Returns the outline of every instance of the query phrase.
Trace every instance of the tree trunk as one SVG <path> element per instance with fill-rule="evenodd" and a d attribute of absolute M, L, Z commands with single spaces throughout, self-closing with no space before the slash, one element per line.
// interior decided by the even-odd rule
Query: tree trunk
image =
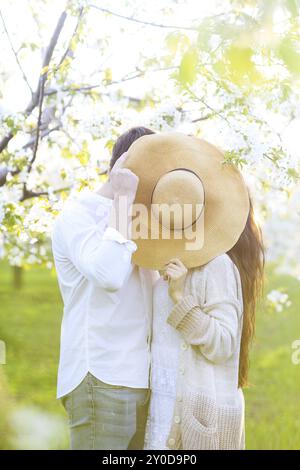
<path fill-rule="evenodd" d="M 15 289 L 21 289 L 23 282 L 23 270 L 21 267 L 17 266 L 13 266 L 13 284 Z"/>

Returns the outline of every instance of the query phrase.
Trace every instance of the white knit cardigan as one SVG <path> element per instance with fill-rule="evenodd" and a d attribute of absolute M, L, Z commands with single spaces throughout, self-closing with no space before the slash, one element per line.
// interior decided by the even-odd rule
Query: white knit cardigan
<path fill-rule="evenodd" d="M 244 399 L 242 391 L 238 386 L 239 355 L 242 327 L 243 302 L 240 276 L 237 268 L 226 253 L 225 254 L 217 257 L 203 267 L 189 270 L 186 281 L 184 295 L 181 301 L 174 306 L 167 319 L 168 323 L 181 333 L 183 340 L 181 345 L 173 420 L 166 444 L 169 448 L 186 450 L 207 449 L 245 449 L 244 426 Z"/>

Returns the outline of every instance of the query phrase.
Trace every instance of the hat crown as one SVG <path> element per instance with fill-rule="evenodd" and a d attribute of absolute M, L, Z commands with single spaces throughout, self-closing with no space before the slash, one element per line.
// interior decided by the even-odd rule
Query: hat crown
<path fill-rule="evenodd" d="M 204 203 L 204 188 L 200 178 L 191 170 L 183 168 L 177 168 L 162 175 L 157 182 L 152 193 L 151 204 L 151 209 L 153 214 L 159 221 L 161 225 L 172 230 L 182 230 L 192 225 L 200 215 L 203 209 Z"/>

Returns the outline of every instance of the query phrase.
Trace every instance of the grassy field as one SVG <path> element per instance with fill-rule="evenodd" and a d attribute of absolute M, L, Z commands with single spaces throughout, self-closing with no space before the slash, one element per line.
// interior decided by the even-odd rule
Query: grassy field
<path fill-rule="evenodd" d="M 5 374 L 6 392 L 11 399 L 14 407 L 28 407 L 45 412 L 50 416 L 59 417 L 66 428 L 65 415 L 60 403 L 55 400 L 60 327 L 62 308 L 55 275 L 46 270 L 37 268 L 24 272 L 24 284 L 22 290 L 16 291 L 12 286 L 12 272 L 6 265 L 0 264 L 0 339 L 5 341 L 7 348 L 7 364 L 0 367 L 0 371 Z M 290 277 L 276 276 L 270 269 L 266 289 L 267 293 L 274 288 L 284 288 L 293 302 L 292 306 L 282 313 L 271 313 L 263 310 L 258 313 L 257 332 L 251 359 L 251 387 L 245 391 L 246 405 L 246 440 L 248 449 L 300 449 L 300 366 L 293 365 L 291 361 L 291 344 L 296 338 L 300 339 L 300 282 Z M 66 434 L 63 433 L 59 447 L 63 448 L 67 446 Z M 56 443 L 52 448 L 58 447 Z"/>
<path fill-rule="evenodd" d="M 246 407 L 246 429 L 247 449 L 300 449 L 300 365 L 293 364 L 291 360 L 293 340 L 300 339 L 300 282 L 288 276 L 276 276 L 270 271 L 267 278 L 266 293 L 273 289 L 283 289 L 289 296 L 293 305 L 281 313 L 269 313 L 264 310 L 258 311 L 256 339 L 252 348 L 250 376 L 252 386 L 245 391 Z"/>

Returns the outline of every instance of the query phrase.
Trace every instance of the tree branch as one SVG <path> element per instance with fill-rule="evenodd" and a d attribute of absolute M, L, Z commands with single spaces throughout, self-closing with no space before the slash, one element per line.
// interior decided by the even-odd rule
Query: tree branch
<path fill-rule="evenodd" d="M 20 70 L 24 80 L 26 83 L 31 93 L 31 95 L 33 94 L 33 90 L 32 89 L 25 73 L 19 60 L 18 55 L 14 47 L 7 28 L 6 25 L 2 12 L 0 10 L 0 14 L 4 29 L 5 32 L 9 43 L 16 60 L 18 66 Z"/>
<path fill-rule="evenodd" d="M 27 106 L 25 113 L 30 114 L 35 107 L 39 104 L 40 93 L 40 89 L 47 77 L 48 71 L 44 71 L 49 65 L 56 45 L 59 37 L 64 25 L 67 15 L 66 11 L 63 11 L 59 18 L 58 22 L 51 38 L 44 57 L 41 70 L 42 75 L 39 79 L 36 91 L 34 94 L 34 98 L 31 103 Z M 45 79 L 40 79 L 43 78 Z"/>
<path fill-rule="evenodd" d="M 47 78 L 47 72 L 46 72 L 41 75 L 40 79 L 39 94 L 39 103 L 38 105 L 39 107 L 37 125 L 36 130 L 36 134 L 34 143 L 33 154 L 31 159 L 27 168 L 27 172 L 28 174 L 31 172 L 32 166 L 36 158 L 39 142 L 40 135 L 40 131 L 42 115 L 42 111 L 44 96 L 45 83 Z"/>
<path fill-rule="evenodd" d="M 215 113 L 212 113 L 205 115 L 201 117 L 193 119 L 191 122 L 193 123 L 197 123 L 198 122 L 207 120 L 213 116 L 214 114 Z"/>
<path fill-rule="evenodd" d="M 54 49 L 56 45 L 60 34 L 63 28 L 67 15 L 65 10 L 60 16 L 57 24 L 45 53 L 44 59 L 42 65 L 41 73 L 43 74 L 39 79 L 36 91 L 33 93 L 32 98 L 25 110 L 24 114 L 27 116 L 31 114 L 33 110 L 38 105 L 40 101 L 41 89 L 42 84 L 46 81 L 47 75 L 47 71 L 42 73 L 44 69 L 49 66 L 50 61 L 52 57 Z M 10 141 L 14 136 L 13 132 L 9 132 L 0 142 L 0 153 L 5 149 Z M 42 79 L 40 78 L 45 77 Z"/>
<path fill-rule="evenodd" d="M 38 100 L 38 117 L 36 131 L 36 135 L 34 145 L 32 158 L 31 158 L 27 168 L 27 175 L 31 172 L 33 164 L 36 159 L 39 142 L 40 135 L 40 131 L 42 116 L 42 112 L 44 96 L 45 86 L 48 74 L 48 68 L 52 55 L 65 21 L 67 15 L 65 10 L 61 15 L 53 34 L 46 52 L 42 66 L 41 74 L 39 80 L 37 88 Z M 23 198 L 28 191 L 25 182 L 23 186 Z"/>
<path fill-rule="evenodd" d="M 112 85 L 118 84 L 138 78 L 143 76 L 147 73 L 158 72 L 162 71 L 178 69 L 178 66 L 171 66 L 173 67 L 168 67 L 139 72 L 134 75 L 127 77 L 126 76 L 119 80 L 112 81 L 106 85 L 106 87 Z M 103 85 L 101 84 L 87 85 L 78 85 L 74 86 L 70 85 L 61 89 L 60 91 L 65 92 L 81 92 L 88 91 L 99 88 Z M 59 90 L 52 88 L 45 90 L 45 96 L 50 96 L 57 93 Z M 137 98 L 129 97 L 125 97 L 136 102 Z"/>
<path fill-rule="evenodd" d="M 0 187 L 4 186 L 6 183 L 6 179 L 9 172 L 12 176 L 19 174 L 21 171 L 21 169 L 10 170 L 9 168 L 3 167 L 1 168 L 0 169 Z M 61 126 L 60 124 L 59 124 L 54 127 L 46 130 L 41 133 L 40 138 L 41 139 L 48 136 L 49 135 L 53 132 L 60 130 Z M 26 149 L 31 147 L 34 145 L 35 141 L 35 137 L 32 137 L 26 144 L 22 146 L 22 149 L 26 150 Z"/>
<path fill-rule="evenodd" d="M 182 30 L 199 31 L 198 28 L 190 26 L 171 25 L 161 24 L 138 19 L 133 17 L 128 17 L 128 16 L 117 13 L 105 8 L 92 4 L 88 4 L 89 8 L 94 8 L 103 12 L 108 13 L 119 18 L 138 23 L 150 26 L 155 27 L 170 29 L 178 29 Z"/>
<path fill-rule="evenodd" d="M 26 187 L 26 190 L 23 194 L 20 200 L 20 202 L 22 202 L 28 199 L 36 197 L 45 196 L 49 196 L 49 191 L 37 191 L 37 192 L 29 190 Z M 71 189 L 72 187 L 73 186 L 69 186 L 67 187 L 60 188 L 58 189 L 53 191 L 54 194 L 57 194 L 63 191 L 67 191 Z"/>
<path fill-rule="evenodd" d="M 54 127 L 49 129 L 44 130 L 40 135 L 40 139 L 44 139 L 43 138 L 60 129 L 60 124 L 59 124 Z M 34 136 L 24 145 L 22 147 L 23 151 L 24 150 L 33 146 L 36 140 L 36 137 Z M 0 185 L 1 187 L 1 183 Z"/>
<path fill-rule="evenodd" d="M 186 86 L 186 87 L 189 92 L 193 97 L 195 100 L 196 101 L 200 102 L 207 108 L 211 111 L 210 115 L 207 117 L 211 117 L 213 115 L 218 115 L 221 119 L 225 120 L 228 124 L 230 127 L 230 123 L 228 119 L 223 115 L 222 116 L 222 112 L 224 109 L 219 111 L 211 107 L 204 99 L 197 96 L 190 87 Z"/>
<path fill-rule="evenodd" d="M 25 187 L 24 187 L 22 196 L 19 201 L 22 202 L 28 199 L 45 195 L 46 196 L 48 196 L 50 194 L 46 191 L 35 192 L 30 190 L 29 190 Z"/>
<path fill-rule="evenodd" d="M 79 11 L 78 17 L 77 20 L 76 25 L 73 32 L 69 42 L 68 46 L 66 50 L 62 56 L 60 60 L 58 66 L 57 64 L 56 70 L 60 69 L 59 68 L 70 53 L 72 44 L 72 41 L 77 34 L 80 23 L 83 16 L 84 9 L 82 6 Z"/>

